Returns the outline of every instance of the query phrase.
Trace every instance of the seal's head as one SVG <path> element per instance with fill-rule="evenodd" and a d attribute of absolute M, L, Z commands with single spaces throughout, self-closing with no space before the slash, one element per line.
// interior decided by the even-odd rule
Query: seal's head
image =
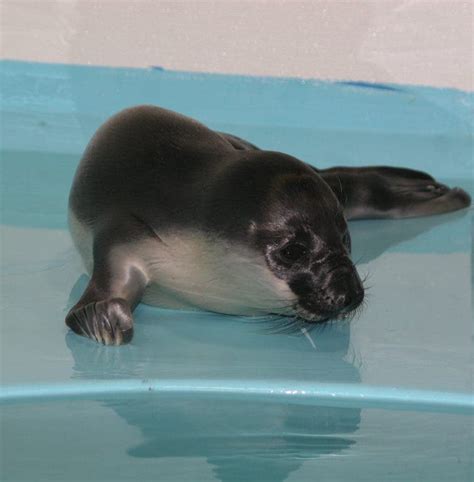
<path fill-rule="evenodd" d="M 220 186 L 220 195 L 214 198 L 214 205 L 219 207 L 213 211 L 212 219 L 226 234 L 240 239 L 245 232 L 245 244 L 253 246 L 264 259 L 264 263 L 279 283 L 283 282 L 291 294 L 292 313 L 309 322 L 320 322 L 339 317 L 346 317 L 360 305 L 364 297 L 364 289 L 360 278 L 350 258 L 351 241 L 342 207 L 332 190 L 315 171 L 297 159 L 283 154 L 261 151 L 256 159 L 251 158 L 248 163 L 240 162 L 233 173 Z"/>
<path fill-rule="evenodd" d="M 277 277 L 285 281 L 295 296 L 296 301 L 293 307 L 296 313 L 306 321 L 319 322 L 338 317 L 346 317 L 362 303 L 364 296 L 363 285 L 355 267 L 350 258 L 351 242 L 347 224 L 343 214 L 342 207 L 331 189 L 315 172 L 308 175 L 294 174 L 284 175 L 276 179 L 259 222 L 253 223 L 250 228 L 256 244 L 261 251 L 270 270 Z"/>

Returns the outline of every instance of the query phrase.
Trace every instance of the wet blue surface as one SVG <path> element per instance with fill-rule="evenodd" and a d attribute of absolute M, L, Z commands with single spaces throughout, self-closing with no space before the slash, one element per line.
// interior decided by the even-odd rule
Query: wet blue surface
<path fill-rule="evenodd" d="M 217 480 L 226 481 L 401 480 L 472 480 L 473 414 L 472 257 L 472 210 L 430 218 L 395 221 L 364 221 L 351 223 L 354 252 L 362 274 L 370 273 L 368 306 L 357 320 L 295 335 L 283 334 L 269 320 L 165 310 L 139 305 L 133 344 L 118 348 L 100 346 L 67 332 L 63 320 L 68 307 L 77 300 L 87 280 L 66 230 L 66 201 L 71 179 L 83 147 L 100 122 L 120 108 L 137 103 L 156 103 L 194 116 L 214 127 L 246 137 L 260 146 L 285 151 L 319 166 L 389 164 L 425 169 L 448 184 L 461 185 L 472 193 L 472 93 L 405 86 L 378 89 L 359 85 L 285 79 L 265 79 L 133 69 L 108 69 L 5 62 L 1 64 L 2 85 L 1 328 L 1 434 L 2 480 Z"/>

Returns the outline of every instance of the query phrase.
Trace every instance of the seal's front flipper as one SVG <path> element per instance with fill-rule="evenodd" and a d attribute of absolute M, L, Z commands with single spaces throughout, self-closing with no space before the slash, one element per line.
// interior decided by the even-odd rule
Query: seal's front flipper
<path fill-rule="evenodd" d="M 94 267 L 92 276 L 86 289 L 82 296 L 75 306 L 71 309 L 66 317 L 66 324 L 77 334 L 88 337 L 100 343 L 107 345 L 118 345 L 127 343 L 133 338 L 133 322 L 132 311 L 141 299 L 147 283 L 147 278 L 137 261 L 132 258 L 126 245 L 116 245 L 111 248 L 109 236 L 105 232 L 105 235 L 97 237 L 94 243 Z"/>
<path fill-rule="evenodd" d="M 468 193 L 458 187 L 450 188 L 436 181 L 429 175 L 423 172 L 409 169 L 388 167 L 365 167 L 357 168 L 338 167 L 325 170 L 317 170 L 318 174 L 327 182 L 344 207 L 344 212 L 347 219 L 378 218 L 405 218 L 431 215 L 445 213 L 468 207 L 471 203 L 471 199 Z"/>
<path fill-rule="evenodd" d="M 68 314 L 66 318 L 66 324 L 77 334 L 88 337 L 100 343 L 107 345 L 118 345 L 127 343 L 133 338 L 133 320 L 129 304 L 123 298 L 114 298 L 98 301 L 92 301 L 86 304 L 78 303 Z"/>

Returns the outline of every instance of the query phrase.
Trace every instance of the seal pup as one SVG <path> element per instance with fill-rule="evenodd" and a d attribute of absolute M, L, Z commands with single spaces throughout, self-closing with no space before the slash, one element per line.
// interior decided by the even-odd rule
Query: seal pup
<path fill-rule="evenodd" d="M 191 308 L 238 315 L 258 315 L 272 313 L 297 317 L 311 323 L 320 323 L 328 319 L 347 316 L 361 304 L 365 290 L 350 257 L 351 241 L 346 220 L 365 218 L 399 218 L 443 213 L 463 208 L 470 204 L 470 196 L 460 188 L 450 189 L 423 172 L 390 167 L 335 168 L 320 170 L 284 153 L 261 150 L 239 137 L 214 131 L 190 118 L 159 107 L 144 105 L 122 110 L 100 127 L 85 150 L 72 185 L 69 202 L 69 223 L 73 240 L 91 277 L 85 292 L 66 317 L 66 324 L 75 332 L 107 345 L 128 343 L 134 334 L 132 312 L 139 302 L 172 308 Z"/>

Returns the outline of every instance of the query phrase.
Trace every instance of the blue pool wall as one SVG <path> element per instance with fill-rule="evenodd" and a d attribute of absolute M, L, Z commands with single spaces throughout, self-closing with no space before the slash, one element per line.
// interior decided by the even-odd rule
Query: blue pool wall
<path fill-rule="evenodd" d="M 360 82 L 329 82 L 290 78 L 271 78 L 167 71 L 151 67 L 146 69 L 98 67 L 13 61 L 0 61 L 0 71 L 2 90 L 1 103 L 3 115 L 1 149 L 9 154 L 2 156 L 2 200 L 10 208 L 2 211 L 2 217 L 5 224 L 57 228 L 66 228 L 65 206 L 73 173 L 81 154 L 97 127 L 111 115 L 125 107 L 145 103 L 156 104 L 196 118 L 213 128 L 241 136 L 265 149 L 283 151 L 319 167 L 371 165 L 416 166 L 451 184 L 461 185 L 473 195 L 473 121 L 474 93 L 453 89 Z M 442 236 L 434 236 L 428 240 L 435 251 L 452 249 L 438 243 Z M 34 152 L 37 162 L 31 165 L 24 152 Z M 418 221 L 405 221 L 408 226 Z"/>
<path fill-rule="evenodd" d="M 1 476 L 2 480 L 129 480 L 262 480 L 334 481 L 427 480 L 472 480 L 473 421 L 471 271 L 467 266 L 472 246 L 472 210 L 429 218 L 398 221 L 365 221 L 350 223 L 355 253 L 368 252 L 374 280 L 369 302 L 361 317 L 349 325 L 330 325 L 308 337 L 271 334 L 250 320 L 201 312 L 179 312 L 140 305 L 135 312 L 136 330 L 132 343 L 123 347 L 104 347 L 69 332 L 63 323 L 66 310 L 77 299 L 87 282 L 65 229 L 68 188 L 82 151 L 98 125 L 116 111 L 133 104 L 154 103 L 186 113 L 213 127 L 240 135 L 265 148 L 285 151 L 318 166 L 387 164 L 423 168 L 447 183 L 460 185 L 472 192 L 472 93 L 448 89 L 354 82 L 327 82 L 171 72 L 159 69 L 126 69 L 13 62 L 0 63 L 2 140 L 1 204 L 2 228 L 1 417 L 3 438 Z"/>

